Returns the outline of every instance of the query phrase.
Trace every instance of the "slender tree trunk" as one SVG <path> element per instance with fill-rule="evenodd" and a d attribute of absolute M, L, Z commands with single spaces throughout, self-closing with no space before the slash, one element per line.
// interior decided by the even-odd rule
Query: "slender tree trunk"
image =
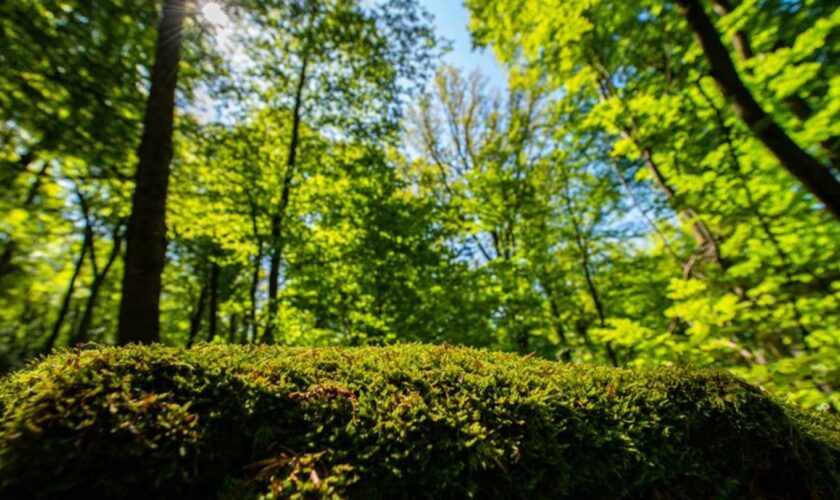
<path fill-rule="evenodd" d="M 16 242 L 11 238 L 6 244 L 0 257 L 0 281 L 4 277 L 12 272 L 14 268 L 13 262 L 13 258 L 16 248 Z"/>
<path fill-rule="evenodd" d="M 186 346 L 188 348 L 192 346 L 200 330 L 205 307 L 207 301 L 208 289 L 206 282 L 202 282 L 197 302 L 190 320 L 190 327 L 188 339 Z"/>
<path fill-rule="evenodd" d="M 308 54 L 304 53 L 298 79 L 293 108 L 293 119 L 290 143 L 279 206 L 272 217 L 271 234 L 273 246 L 270 262 L 269 278 L 268 311 L 265 330 L 262 339 L 263 343 L 271 343 L 274 339 L 274 325 L 279 306 L 278 296 L 279 286 L 279 275 L 284 243 L 282 235 L 285 213 L 289 203 L 291 191 L 291 187 L 295 172 L 303 99 L 303 93 L 307 76 Z"/>
<path fill-rule="evenodd" d="M 805 151 L 789 137 L 774 119 L 763 110 L 741 79 L 715 27 L 703 8 L 700 0 L 677 0 L 687 22 L 703 50 L 710 65 L 713 76 L 722 92 L 730 101 L 732 108 L 753 133 L 776 157 L 787 170 L 793 175 L 840 221 L 840 182 L 831 173 L 829 169 Z"/>
<path fill-rule="evenodd" d="M 42 348 L 44 352 L 49 352 L 54 346 L 59 336 L 70 308 L 71 302 L 75 289 L 75 285 L 82 269 L 87 251 L 90 244 L 90 239 L 93 234 L 86 225 L 85 234 L 78 257 L 74 266 L 73 272 L 62 300 L 62 303 L 55 321 L 50 335 Z"/>
<path fill-rule="evenodd" d="M 215 261 L 211 263 L 210 289 L 209 306 L 209 333 L 208 338 L 211 342 L 215 337 L 217 333 L 218 317 L 218 305 L 219 283 L 221 268 Z"/>
<path fill-rule="evenodd" d="M 229 319 L 228 342 L 229 344 L 233 344 L 237 342 L 237 335 L 239 328 L 239 317 L 237 313 L 232 313 Z"/>
<path fill-rule="evenodd" d="M 249 316 L 251 336 L 251 341 L 255 342 L 258 337 L 257 304 L 257 294 L 262 266 L 263 250 L 263 245 L 262 241 L 258 241 L 258 251 L 255 258 L 253 271 L 249 291 L 250 307 Z"/>
<path fill-rule="evenodd" d="M 544 278 L 539 281 L 541 288 L 545 291 L 546 297 L 549 303 L 552 319 L 551 324 L 558 338 L 560 347 L 558 353 L 561 360 L 567 363 L 571 361 L 572 350 L 568 340 L 561 316 L 561 310 L 558 296 L 553 286 L 550 285 L 550 280 Z"/>
<path fill-rule="evenodd" d="M 176 88 L 185 11 L 185 0 L 165 0 L 158 34 L 156 58 L 151 74 L 151 87 L 147 103 L 142 140 L 138 150 L 138 160 L 131 214 L 128 223 L 127 242 L 117 338 L 118 344 L 158 342 L 160 337 L 159 325 L 161 277 L 164 266 L 167 241 L 165 216 L 171 159 L 173 155 L 172 141 Z"/>
<path fill-rule="evenodd" d="M 105 265 L 98 273 L 96 272 L 93 280 L 90 286 L 90 292 L 79 324 L 74 335 L 73 340 L 73 344 L 88 342 L 90 327 L 92 323 L 96 305 L 100 291 L 105 282 L 112 267 L 120 253 L 122 244 L 122 236 L 120 230 L 120 224 L 117 224 L 112 236 L 112 248 Z"/>

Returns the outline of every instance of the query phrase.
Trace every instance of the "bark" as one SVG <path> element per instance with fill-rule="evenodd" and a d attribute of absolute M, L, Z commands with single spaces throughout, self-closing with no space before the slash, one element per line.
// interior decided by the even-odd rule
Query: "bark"
<path fill-rule="evenodd" d="M 251 342 L 255 341 L 258 337 L 257 306 L 257 294 L 262 266 L 263 250 L 263 245 L 262 241 L 258 241 L 258 251 L 254 263 L 253 273 L 249 290 L 250 306 L 249 317 L 251 333 Z"/>
<path fill-rule="evenodd" d="M 703 50 L 710 65 L 712 74 L 721 90 L 730 102 L 734 111 L 762 143 L 773 153 L 783 166 L 803 184 L 816 198 L 820 200 L 836 219 L 840 222 L 840 182 L 831 173 L 829 169 L 795 143 L 773 118 L 764 111 L 739 76 L 727 50 L 723 44 L 718 33 L 699 0 L 677 0 L 687 22 Z"/>
<path fill-rule="evenodd" d="M 279 286 L 279 273 L 283 252 L 284 242 L 282 236 L 284 219 L 290 198 L 292 181 L 295 173 L 303 99 L 303 91 L 306 83 L 308 60 L 308 55 L 304 53 L 298 79 L 293 108 L 293 119 L 289 149 L 283 182 L 280 203 L 272 218 L 271 227 L 271 234 L 273 246 L 270 262 L 269 278 L 268 311 L 262 342 L 269 343 L 274 340 L 274 324 L 279 306 L 278 296 Z"/>
<path fill-rule="evenodd" d="M 86 226 L 84 234 L 85 234 L 78 257 L 74 266 L 73 272 L 62 300 L 62 303 L 52 329 L 51 333 L 42 348 L 43 352 L 49 352 L 54 346 L 59 336 L 70 308 L 71 302 L 75 289 L 75 285 L 81 271 L 90 243 L 90 239 L 92 236 L 89 226 Z"/>
<path fill-rule="evenodd" d="M 206 282 L 202 282 L 197 302 L 190 320 L 190 327 L 188 339 L 186 346 L 188 348 L 192 346 L 200 330 L 206 304 L 207 301 L 208 289 Z"/>
<path fill-rule="evenodd" d="M 90 292 L 79 324 L 73 337 L 73 344 L 82 343 L 89 341 L 89 333 L 99 295 L 102 287 L 106 281 L 110 271 L 121 251 L 122 242 L 121 225 L 117 223 L 112 236 L 112 248 L 105 265 L 101 270 L 97 272 L 95 261 L 91 262 L 94 269 L 94 278 L 90 286 Z M 94 255 L 91 242 L 91 250 L 90 254 L 93 261 Z"/>
<path fill-rule="evenodd" d="M 545 278 L 540 280 L 540 287 L 545 291 L 546 297 L 549 303 L 552 319 L 552 327 L 558 337 L 560 348 L 558 351 L 558 358 L 564 362 L 570 362 L 571 358 L 572 350 L 568 340 L 562 320 L 561 310 L 558 295 L 553 287 L 549 285 L 549 279 Z"/>
<path fill-rule="evenodd" d="M 258 212 L 256 204 L 251 195 L 247 194 L 250 213 L 252 235 L 257 244 L 257 253 L 254 259 L 249 288 L 249 308 L 247 316 L 244 319 L 244 326 L 242 333 L 241 343 L 255 342 L 258 337 L 259 326 L 257 319 L 257 295 L 260 281 L 264 251 L 264 245 L 260 234 L 258 222 Z"/>
<path fill-rule="evenodd" d="M 3 251 L 0 255 L 0 280 L 14 270 L 13 258 L 16 248 L 16 242 L 11 238 L 6 244 Z"/>
<path fill-rule="evenodd" d="M 211 342 L 215 337 L 217 333 L 218 317 L 218 306 L 219 282 L 221 270 L 217 262 L 212 262 L 211 266 L 209 308 L 209 333 L 208 338 Z"/>
<path fill-rule="evenodd" d="M 2 181 L 4 186 L 10 186 L 17 178 L 21 173 L 26 172 L 31 164 L 35 161 L 37 156 L 36 151 L 37 148 L 34 147 L 29 149 L 19 156 L 20 157 L 16 161 L 9 164 L 11 168 L 8 176 L 3 176 Z"/>
<path fill-rule="evenodd" d="M 138 159 L 131 213 L 128 224 L 127 243 L 117 339 L 118 344 L 157 342 L 160 338 L 159 325 L 161 281 L 167 243 L 165 213 L 171 161 L 173 154 L 172 139 L 176 90 L 182 32 L 186 12 L 184 0 L 165 0 L 158 34 L 156 58 L 151 74 L 151 87 L 147 103 L 142 140 L 138 150 Z"/>
<path fill-rule="evenodd" d="M 228 344 L 233 344 L 237 342 L 237 335 L 239 328 L 239 318 L 238 314 L 234 313 L 229 317 Z"/>

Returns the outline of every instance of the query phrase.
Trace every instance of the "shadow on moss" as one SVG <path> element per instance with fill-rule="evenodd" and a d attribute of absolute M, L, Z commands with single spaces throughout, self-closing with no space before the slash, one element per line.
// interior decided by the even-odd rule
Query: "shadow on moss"
<path fill-rule="evenodd" d="M 564 365 L 506 354 L 443 346 L 405 345 L 387 348 L 305 349 L 245 346 L 201 347 L 185 350 L 161 347 L 96 348 L 58 353 L 6 378 L 0 386 L 3 417 L 0 439 L 0 498 L 58 498 L 82 495 L 114 498 L 137 497 L 166 498 L 288 496 L 390 497 L 573 498 L 838 498 L 840 491 L 840 426 L 835 418 L 803 413 L 726 374 L 678 368 L 638 371 Z"/>

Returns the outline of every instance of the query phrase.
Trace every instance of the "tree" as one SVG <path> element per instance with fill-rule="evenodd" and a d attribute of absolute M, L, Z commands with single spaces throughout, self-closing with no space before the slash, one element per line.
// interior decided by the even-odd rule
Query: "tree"
<path fill-rule="evenodd" d="M 699 0 L 677 0 L 689 25 L 707 57 L 711 68 L 711 72 L 723 93 L 729 99 L 734 110 L 756 136 L 797 179 L 824 204 L 829 211 L 840 221 L 840 182 L 832 174 L 829 169 L 801 148 L 761 107 L 741 80 L 727 50 L 721 41 L 718 33 Z"/>
<path fill-rule="evenodd" d="M 161 281 L 166 251 L 166 203 L 169 180 L 169 168 L 172 157 L 172 139 L 174 119 L 175 95 L 180 59 L 180 50 L 186 9 L 184 0 L 165 0 L 158 35 L 156 55 L 150 76 L 150 89 L 145 113 L 143 134 L 137 155 L 138 159 L 131 213 L 129 218 L 117 340 L 121 344 L 134 342 L 149 343 L 158 341 L 160 337 L 159 324 Z"/>
<path fill-rule="evenodd" d="M 283 176 L 278 204 L 271 209 L 267 317 L 262 341 L 272 342 L 279 305 L 281 268 L 286 240 L 287 212 L 298 168 L 301 126 L 304 122 L 312 128 L 331 127 L 340 133 L 363 141 L 391 141 L 400 117 L 399 101 L 406 91 L 405 84 L 413 85 L 426 69 L 434 39 L 415 2 L 389 1 L 378 7 L 367 7 L 355 1 L 329 1 L 323 2 L 259 3 L 250 18 L 261 29 L 253 43 L 252 57 L 257 63 L 260 75 L 290 81 L 290 88 L 272 88 L 260 94 L 260 100 L 271 106 L 290 109 L 291 121 L 289 143 L 282 168 Z M 314 110 L 315 99 L 321 99 L 324 104 Z M 284 68 L 295 68 L 290 76 L 284 72 Z"/>
<path fill-rule="evenodd" d="M 698 52 L 676 2 L 566 2 L 562 8 L 547 9 L 538 1 L 522 0 L 513 2 L 467 2 L 473 13 L 473 32 L 478 42 L 490 44 L 511 69 L 534 72 L 557 94 L 562 137 L 571 138 L 576 148 L 595 153 L 576 170 L 608 164 L 647 229 L 645 248 L 668 249 L 660 255 L 626 249 L 610 254 L 597 268 L 609 274 L 607 281 L 629 283 L 644 298 L 642 316 L 635 307 L 610 307 L 605 328 L 592 329 L 592 340 L 612 343 L 620 358 L 637 365 L 677 359 L 722 366 L 770 386 L 791 388 L 791 369 L 800 377 L 792 394 L 809 404 L 830 399 L 836 350 L 829 338 L 836 322 L 836 244 L 837 224 L 789 174 L 787 166 L 768 150 L 715 88 L 702 52 Z M 774 110 L 773 119 L 817 152 L 837 131 L 829 124 L 838 113 L 827 90 L 837 82 L 831 63 L 838 55 L 830 34 L 838 19 L 822 1 L 807 6 L 769 2 L 758 4 L 744 3 L 721 20 L 727 37 L 756 34 L 748 49 L 763 56 L 746 59 L 741 84 L 757 101 Z M 802 95 L 819 114 L 805 121 L 790 110 L 789 97 Z M 700 246 L 692 251 L 683 235 L 694 233 Z M 642 287 L 638 269 L 654 269 Z M 674 213 L 685 221 L 674 228 Z M 649 183 L 665 196 L 649 191 Z M 676 268 L 674 256 L 685 264 Z"/>

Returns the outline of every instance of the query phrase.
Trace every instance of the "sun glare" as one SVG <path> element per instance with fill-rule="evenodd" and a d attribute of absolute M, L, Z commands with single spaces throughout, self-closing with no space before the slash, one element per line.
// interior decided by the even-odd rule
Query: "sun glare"
<path fill-rule="evenodd" d="M 202 9 L 202 14 L 207 21 L 212 24 L 218 26 L 225 26 L 229 23 L 229 19 L 219 4 L 214 2 L 210 2 L 203 5 Z"/>

